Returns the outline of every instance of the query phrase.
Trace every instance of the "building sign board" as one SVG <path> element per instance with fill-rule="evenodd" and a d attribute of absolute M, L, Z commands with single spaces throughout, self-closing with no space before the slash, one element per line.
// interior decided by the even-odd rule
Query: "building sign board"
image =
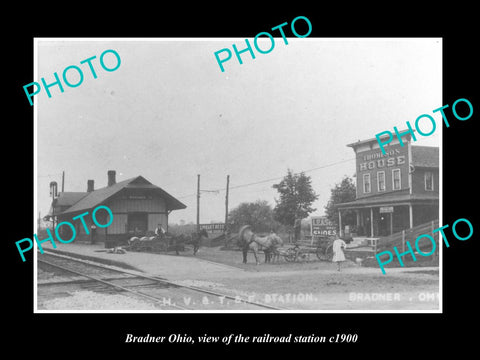
<path fill-rule="evenodd" d="M 394 207 L 392 206 L 387 206 L 385 207 L 380 207 L 380 213 L 393 213 L 394 211 Z"/>
<path fill-rule="evenodd" d="M 328 220 L 327 217 L 323 216 L 319 216 L 317 217 L 311 217 L 311 235 L 314 236 L 336 236 L 337 233 L 337 229 L 335 225 Z"/>
<path fill-rule="evenodd" d="M 200 229 L 204 229 L 207 231 L 213 232 L 220 231 L 224 231 L 225 228 L 225 224 L 223 223 L 214 223 L 212 224 L 200 224 Z"/>
<path fill-rule="evenodd" d="M 402 147 L 399 143 L 386 147 L 386 154 L 382 153 L 381 149 L 377 148 L 356 152 L 356 176 L 357 198 L 359 198 L 381 194 L 393 191 L 405 190 L 409 188 L 409 180 L 408 176 L 410 171 L 409 164 L 408 147 L 411 146 L 406 144 Z"/>

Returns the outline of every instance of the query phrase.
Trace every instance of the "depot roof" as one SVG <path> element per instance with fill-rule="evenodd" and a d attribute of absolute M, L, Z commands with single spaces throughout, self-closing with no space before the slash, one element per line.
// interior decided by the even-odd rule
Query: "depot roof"
<path fill-rule="evenodd" d="M 184 209 L 187 206 L 159 187 L 151 183 L 141 176 L 137 176 L 93 191 L 85 193 L 86 195 L 81 198 L 69 208 L 61 213 L 64 214 L 78 212 L 91 209 L 104 203 L 123 189 L 151 189 L 159 193 L 160 195 L 166 202 L 168 210 Z"/>
<path fill-rule="evenodd" d="M 58 206 L 71 206 L 78 202 L 79 201 L 89 193 L 85 192 L 60 192 L 57 199 L 56 200 L 55 205 Z"/>

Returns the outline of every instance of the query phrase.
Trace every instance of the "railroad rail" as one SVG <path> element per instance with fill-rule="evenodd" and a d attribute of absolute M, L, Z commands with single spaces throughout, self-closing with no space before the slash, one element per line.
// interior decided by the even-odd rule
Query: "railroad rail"
<path fill-rule="evenodd" d="M 104 278 L 87 274 L 83 271 L 79 271 L 57 263 L 43 259 L 37 258 L 37 261 L 58 269 L 75 274 L 117 289 L 119 291 L 123 291 L 149 300 L 166 306 L 165 308 L 171 307 L 180 310 L 195 310 L 197 309 L 171 303 L 165 304 L 165 297 L 160 297 L 141 291 L 132 288 L 127 285 L 118 285 L 112 281 L 129 280 L 136 278 L 143 279 L 147 279 L 152 282 L 148 284 L 143 284 L 143 286 L 150 286 L 155 284 L 159 284 L 163 285 L 163 290 L 166 286 L 173 291 L 176 289 L 184 289 L 195 294 L 205 294 L 222 299 L 222 305 L 224 299 L 233 300 L 233 305 L 240 304 L 246 304 L 258 308 L 273 310 L 287 310 L 282 308 L 259 302 L 250 300 L 244 297 L 236 295 L 236 296 L 202 288 L 200 287 L 182 284 L 169 280 L 146 274 L 133 270 L 124 269 L 114 266 L 103 264 L 89 260 L 85 260 L 70 256 L 56 253 L 52 251 L 45 250 L 44 256 L 71 261 L 82 264 L 84 266 L 89 266 L 104 270 L 129 276 L 111 279 Z"/>

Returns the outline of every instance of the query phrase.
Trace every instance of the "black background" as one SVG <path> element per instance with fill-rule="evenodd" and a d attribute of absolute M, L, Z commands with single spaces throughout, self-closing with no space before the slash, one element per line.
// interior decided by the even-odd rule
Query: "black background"
<path fill-rule="evenodd" d="M 477 332 L 473 318 L 477 307 L 476 285 L 479 224 L 478 215 L 473 209 L 477 202 L 477 177 L 476 124 L 479 120 L 477 53 L 478 41 L 474 36 L 474 8 L 458 3 L 421 9 L 404 3 L 379 7 L 342 3 L 336 8 L 319 5 L 294 8 L 293 3 L 275 4 L 262 9 L 242 3 L 224 3 L 216 6 L 203 4 L 194 6 L 183 2 L 178 10 L 160 3 L 138 5 L 125 3 L 110 3 L 104 10 L 97 4 L 78 4 L 74 6 L 31 6 L 21 9 L 11 8 L 5 16 L 11 22 L 2 24 L 4 38 L 3 75 L 8 81 L 2 92 L 4 101 L 3 142 L 4 155 L 3 196 L 3 257 L 5 285 L 2 289 L 5 317 L 2 323 L 6 334 L 2 336 L 4 346 L 23 353 L 30 350 L 50 357 L 78 355 L 95 355 L 102 351 L 111 354 L 141 353 L 164 357 L 167 350 L 181 351 L 190 350 L 197 356 L 200 352 L 237 354 L 243 350 L 250 356 L 260 357 L 263 351 L 281 352 L 287 347 L 303 357 L 319 357 L 346 352 L 354 356 L 388 356 L 399 352 L 404 359 L 421 354 L 432 355 L 445 348 L 474 347 Z M 98 314 L 33 314 L 33 267 L 31 251 L 23 264 L 14 242 L 33 235 L 33 113 L 22 86 L 38 79 L 33 79 L 33 37 L 234 37 L 249 38 L 300 15 L 308 17 L 314 27 L 310 37 L 443 37 L 444 101 L 439 106 L 449 104 L 446 114 L 451 121 L 448 130 L 443 124 L 443 224 L 451 224 L 459 218 L 468 218 L 474 225 L 474 236 L 467 241 L 450 240 L 451 248 L 444 248 L 444 314 Z M 247 344 L 208 344 L 124 344 L 125 333 L 161 335 L 178 334 L 223 336 L 231 333 L 249 335 L 311 335 L 331 336 L 340 333 L 357 333 L 360 339 L 354 344 Z M 457 98 L 468 98 L 474 106 L 474 116 L 466 121 L 455 120 L 450 107 Z"/>

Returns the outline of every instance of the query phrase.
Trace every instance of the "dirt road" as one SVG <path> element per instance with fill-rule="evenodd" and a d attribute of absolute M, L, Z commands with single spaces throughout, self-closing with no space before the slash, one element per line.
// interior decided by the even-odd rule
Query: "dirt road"
<path fill-rule="evenodd" d="M 439 310 L 440 303 L 439 290 L 439 268 L 389 268 L 384 276 L 379 268 L 364 268 L 352 262 L 346 262 L 339 273 L 333 263 L 319 261 L 313 258 L 306 262 L 288 263 L 283 260 L 277 263 L 254 265 L 253 256 L 249 254 L 249 263 L 241 264 L 241 253 L 237 251 L 224 251 L 217 248 L 202 248 L 195 258 L 189 251 L 179 256 L 167 254 L 128 253 L 124 255 L 100 253 L 89 247 L 79 246 L 65 246 L 60 250 L 87 256 L 94 256 L 101 261 L 115 261 L 127 264 L 131 267 L 172 280 L 180 284 L 193 285 L 229 294 L 247 297 L 253 301 L 258 301 L 289 310 L 302 311 L 426 311 L 434 312 Z M 220 311 L 226 307 L 220 297 L 214 308 Z M 206 309 L 202 304 L 198 304 L 198 310 Z M 208 304 L 208 309 L 212 310 L 212 304 Z"/>

